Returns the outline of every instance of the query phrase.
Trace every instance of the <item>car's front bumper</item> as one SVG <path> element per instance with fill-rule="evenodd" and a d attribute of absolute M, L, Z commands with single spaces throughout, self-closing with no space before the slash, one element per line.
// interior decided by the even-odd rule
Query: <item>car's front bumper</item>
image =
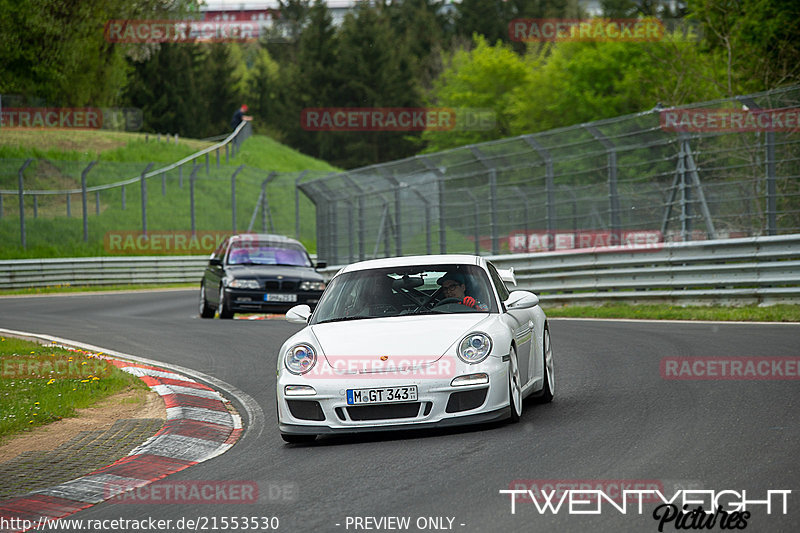
<path fill-rule="evenodd" d="M 488 364 L 459 366 L 455 373 L 444 378 L 428 379 L 420 378 L 405 380 L 395 377 L 389 380 L 382 380 L 358 374 L 350 377 L 322 378 L 310 379 L 284 372 L 278 378 L 277 388 L 279 427 L 283 434 L 319 434 L 398 430 L 428 427 L 441 427 L 491 422 L 509 417 L 508 376 L 508 363 L 497 357 Z M 418 391 L 417 400 L 413 402 L 374 404 L 355 406 L 347 404 L 346 390 L 415 385 Z M 488 384 L 451 386 L 452 378 L 478 372 L 486 373 L 489 377 Z M 303 385 L 313 387 L 315 394 L 289 397 L 284 393 L 286 385 Z"/>

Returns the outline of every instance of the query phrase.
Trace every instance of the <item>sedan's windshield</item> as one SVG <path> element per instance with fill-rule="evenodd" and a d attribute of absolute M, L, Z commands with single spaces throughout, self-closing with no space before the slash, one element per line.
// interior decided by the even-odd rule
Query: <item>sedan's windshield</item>
<path fill-rule="evenodd" d="M 233 244 L 229 252 L 227 263 L 231 265 L 276 265 L 299 266 L 311 266 L 311 263 L 305 251 L 298 246 L 290 243 L 243 242 Z"/>
<path fill-rule="evenodd" d="M 404 316 L 422 314 L 435 314 L 497 312 L 497 305 L 485 272 L 475 265 L 426 265 L 420 266 L 376 269 L 346 273 L 334 278 L 319 303 L 312 319 L 312 324 L 338 321 L 394 316 Z"/>

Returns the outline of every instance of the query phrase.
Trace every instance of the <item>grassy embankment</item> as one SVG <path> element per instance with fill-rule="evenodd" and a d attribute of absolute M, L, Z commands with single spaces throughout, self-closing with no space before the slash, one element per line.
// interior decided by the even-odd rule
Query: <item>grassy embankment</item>
<path fill-rule="evenodd" d="M 76 416 L 76 409 L 85 408 L 111 395 L 127 390 L 148 388 L 141 380 L 116 368 L 94 354 L 82 351 L 74 351 L 13 338 L 0 336 L 0 428 L 0 442 L 9 436 L 68 417 Z"/>
<path fill-rule="evenodd" d="M 214 143 L 181 138 L 178 144 L 155 141 L 153 134 L 146 143 L 144 134 L 97 131 L 0 131 L 0 189 L 17 190 L 17 172 L 26 158 L 37 159 L 25 172 L 24 188 L 32 190 L 58 190 L 80 188 L 81 173 L 89 161 L 95 160 L 99 162 L 87 175 L 87 187 L 138 177 L 149 162 L 155 163 L 154 168 L 164 167 Z M 122 209 L 122 190 L 118 188 L 100 193 L 99 215 L 95 194 L 89 192 L 87 200 L 89 243 L 83 243 L 81 194 L 70 196 L 71 217 L 67 217 L 67 195 L 43 195 L 38 198 L 37 217 L 33 216 L 33 197 L 25 196 L 27 248 L 21 249 L 18 195 L 4 195 L 0 233 L 0 259 L 95 256 L 110 255 L 104 246 L 104 236 L 109 232 L 142 230 L 141 188 L 138 182 L 127 186 L 125 192 L 126 207 Z M 220 151 L 220 165 L 217 169 L 215 153 L 211 152 L 209 174 L 206 174 L 204 159 L 197 174 L 195 193 L 197 231 L 232 231 L 231 202 L 231 176 L 240 164 L 248 166 L 236 176 L 237 231 L 246 231 L 260 193 L 262 181 L 273 171 L 288 173 L 307 170 L 328 172 L 336 169 L 326 163 L 301 154 L 266 137 L 257 135 L 245 140 L 240 152 L 226 166 L 224 149 Z M 163 196 L 161 177 L 147 179 L 147 231 L 187 231 L 191 229 L 190 193 L 189 180 L 192 165 L 185 165 L 180 174 L 177 169 L 168 173 Z M 274 232 L 295 235 L 294 175 L 284 174 L 270 184 L 267 190 Z M 301 240 L 313 251 L 316 245 L 314 233 L 315 225 L 313 204 L 301 194 Z M 258 216 L 253 230 L 260 230 L 262 217 Z"/>

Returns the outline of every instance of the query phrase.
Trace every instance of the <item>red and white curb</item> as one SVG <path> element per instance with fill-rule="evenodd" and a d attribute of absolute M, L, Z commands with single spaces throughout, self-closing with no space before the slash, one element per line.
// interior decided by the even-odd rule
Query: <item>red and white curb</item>
<path fill-rule="evenodd" d="M 37 526 L 41 521 L 64 517 L 125 492 L 151 483 L 179 471 L 217 456 L 229 450 L 240 437 L 243 430 L 241 417 L 232 407 L 231 403 L 211 387 L 178 373 L 155 366 L 105 357 L 113 365 L 140 378 L 164 400 L 167 414 L 164 426 L 152 437 L 119 460 L 82 477 L 42 490 L 37 490 L 16 498 L 0 501 L 0 524 L 29 522 Z M 11 334 L 15 333 L 31 337 L 46 338 L 39 335 L 1 330 Z M 24 531 L 26 529 L 4 529 L 0 526 L 0 531 Z"/>

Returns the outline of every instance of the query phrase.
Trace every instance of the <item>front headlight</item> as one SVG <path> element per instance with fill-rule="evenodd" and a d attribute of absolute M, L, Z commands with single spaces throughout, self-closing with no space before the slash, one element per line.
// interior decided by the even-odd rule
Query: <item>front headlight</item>
<path fill-rule="evenodd" d="M 228 287 L 232 288 L 241 289 L 260 289 L 260 284 L 257 280 L 243 279 L 233 279 L 228 283 Z"/>
<path fill-rule="evenodd" d="M 315 365 L 317 358 L 315 351 L 310 345 L 302 343 L 291 347 L 286 353 L 284 357 L 284 363 L 287 370 L 292 373 L 298 375 L 303 374 L 311 370 Z"/>
<path fill-rule="evenodd" d="M 492 344 L 491 338 L 486 334 L 479 332 L 473 332 L 463 338 L 459 345 L 457 356 L 463 361 L 467 363 L 474 364 L 482 362 L 491 352 Z"/>
<path fill-rule="evenodd" d="M 324 282 L 314 281 L 302 281 L 299 285 L 299 289 L 303 291 L 323 291 L 326 287 Z"/>

